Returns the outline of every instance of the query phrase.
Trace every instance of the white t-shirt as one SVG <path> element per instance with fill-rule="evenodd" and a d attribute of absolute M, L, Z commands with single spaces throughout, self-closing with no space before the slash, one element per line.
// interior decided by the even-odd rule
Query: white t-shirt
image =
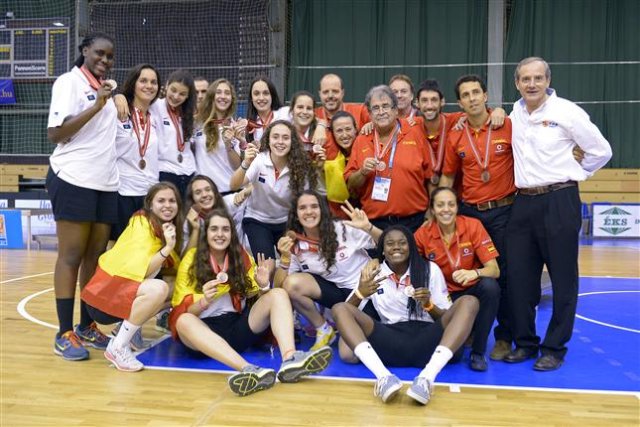
<path fill-rule="evenodd" d="M 113 100 L 109 99 L 104 107 L 95 115 L 74 135 L 67 142 L 58 144 L 50 158 L 51 169 L 62 179 L 75 186 L 102 191 L 118 191 L 118 171 L 116 167 L 116 148 L 115 144 L 116 134 L 117 112 Z M 52 89 L 52 96 L 48 120 L 48 128 L 60 127 L 67 117 L 76 116 L 94 105 L 97 97 L 97 91 L 91 88 L 88 81 L 79 68 L 75 67 L 70 71 L 60 76 L 55 82 Z"/>
<path fill-rule="evenodd" d="M 399 281 L 399 285 L 389 278 L 381 282 L 377 292 L 368 297 L 361 304 L 361 308 L 369 299 L 373 302 L 374 307 L 379 315 L 383 324 L 392 324 L 409 320 L 409 314 L 407 306 L 408 298 L 404 293 L 405 283 L 410 285 L 410 267 Z M 432 303 L 441 309 L 446 310 L 450 308 L 452 304 L 442 272 L 435 263 L 428 261 L 430 268 L 430 274 L 429 289 L 431 293 L 431 299 Z M 388 276 L 393 273 L 384 261 L 378 277 Z M 428 322 L 434 322 L 434 320 L 425 310 L 422 317 L 410 320 L 417 320 Z M 418 306 L 419 311 L 423 309 Z"/>
<path fill-rule="evenodd" d="M 245 214 L 246 217 L 253 218 L 263 223 L 276 224 L 286 222 L 292 199 L 292 195 L 289 188 L 290 172 L 287 165 L 280 173 L 277 180 L 275 176 L 275 168 L 271 160 L 269 152 L 261 152 L 256 157 L 251 164 L 246 172 L 245 176 L 249 183 L 253 183 L 253 190 L 251 195 L 248 199 Z"/>
<path fill-rule="evenodd" d="M 116 146 L 118 158 L 117 161 L 117 166 L 120 178 L 118 193 L 124 196 L 145 196 L 151 186 L 157 183 L 159 178 L 158 159 L 158 148 L 157 131 L 158 121 L 153 119 L 151 114 L 149 122 L 144 131 L 140 130 L 140 136 L 141 142 L 138 141 L 132 122 L 130 118 L 123 122 L 118 121 L 117 128 Z M 139 147 L 144 141 L 146 131 L 150 133 L 148 145 L 144 156 L 145 168 L 141 169 L 139 165 L 141 157 L 139 151 Z"/>
<path fill-rule="evenodd" d="M 289 112 L 289 106 L 284 106 L 279 109 L 273 112 L 273 117 L 270 123 L 272 123 L 278 120 L 283 120 L 291 122 L 291 118 Z M 254 142 L 259 143 L 264 133 L 265 128 L 256 128 L 254 134 Z M 259 124 L 263 124 L 259 116 L 254 120 Z"/>
<path fill-rule="evenodd" d="M 187 141 L 182 152 L 179 152 L 177 141 L 177 131 L 169 115 L 166 98 L 160 99 L 153 103 L 150 110 L 152 115 L 159 121 L 158 130 L 158 136 L 159 146 L 158 150 L 159 160 L 159 170 L 163 172 L 167 172 L 179 175 L 192 175 L 196 170 L 195 158 L 191 149 L 193 139 Z M 182 154 L 182 162 L 178 161 L 179 154 Z M 182 135 L 182 129 L 180 123 L 180 135 Z"/>
<path fill-rule="evenodd" d="M 361 230 L 345 224 L 339 220 L 334 220 L 333 224 L 337 235 L 338 247 L 336 253 L 336 263 L 327 271 L 324 258 L 317 252 L 307 250 L 309 244 L 300 241 L 296 243 L 296 253 L 292 253 L 289 273 L 301 272 L 316 274 L 333 283 L 339 288 L 354 289 L 358 286 L 361 271 L 371 258 L 367 254 L 366 249 L 375 248 L 375 243 L 369 234 Z"/>
<path fill-rule="evenodd" d="M 222 139 L 221 131 L 219 131 L 219 137 L 217 145 L 212 151 L 207 151 L 206 140 L 207 139 L 202 129 L 198 128 L 194 133 L 194 137 L 196 166 L 197 173 L 207 176 L 213 180 L 220 192 L 230 192 L 230 180 L 235 170 L 232 167 L 229 161 L 229 155 L 225 144 Z M 233 148 L 236 153 L 240 155 L 239 141 L 233 140 Z"/>

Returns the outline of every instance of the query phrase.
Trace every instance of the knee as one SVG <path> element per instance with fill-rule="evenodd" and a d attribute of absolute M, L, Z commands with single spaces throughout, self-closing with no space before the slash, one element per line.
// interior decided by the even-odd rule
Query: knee
<path fill-rule="evenodd" d="M 339 317 L 340 318 L 344 317 L 349 311 L 348 306 L 349 304 L 345 302 L 339 302 L 341 303 L 334 304 L 331 310 L 332 317 L 337 321 Z"/>
<path fill-rule="evenodd" d="M 156 279 L 150 279 L 148 282 L 148 286 L 144 289 L 144 294 L 154 301 L 162 303 L 167 299 L 169 292 L 169 285 L 162 280 Z"/>
<path fill-rule="evenodd" d="M 475 296 L 469 295 L 464 295 L 457 299 L 458 303 L 464 310 L 464 311 L 469 313 L 474 316 L 476 316 L 479 310 L 480 305 L 479 301 Z"/>
<path fill-rule="evenodd" d="M 285 290 L 281 288 L 273 288 L 266 293 L 265 296 L 267 296 L 275 301 L 280 302 L 285 302 L 283 301 L 289 302 L 289 295 L 286 290 Z"/>
<path fill-rule="evenodd" d="M 63 250 L 59 250 L 58 255 L 58 260 L 65 265 L 73 268 L 78 269 L 82 261 L 84 255 L 81 249 L 73 247 L 71 248 L 66 248 Z"/>
<path fill-rule="evenodd" d="M 303 295 L 303 282 L 299 278 L 294 275 L 291 275 L 286 278 L 283 284 L 283 288 L 286 292 L 292 299 Z"/>
<path fill-rule="evenodd" d="M 180 334 L 186 333 L 184 332 L 188 330 L 190 324 L 193 320 L 197 318 L 196 316 L 190 313 L 186 312 L 182 314 L 181 314 L 176 321 L 176 329 L 179 335 Z"/>

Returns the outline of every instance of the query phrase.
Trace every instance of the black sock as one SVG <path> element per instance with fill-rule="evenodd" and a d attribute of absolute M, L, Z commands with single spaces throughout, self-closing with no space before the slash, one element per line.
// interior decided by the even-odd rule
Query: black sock
<path fill-rule="evenodd" d="M 81 301 L 80 314 L 80 330 L 83 330 L 89 327 L 93 321 L 93 320 L 87 309 L 87 304 L 83 301 Z"/>
<path fill-rule="evenodd" d="M 56 298 L 56 306 L 59 324 L 59 330 L 58 337 L 68 331 L 73 330 L 73 322 L 74 302 L 74 298 Z"/>

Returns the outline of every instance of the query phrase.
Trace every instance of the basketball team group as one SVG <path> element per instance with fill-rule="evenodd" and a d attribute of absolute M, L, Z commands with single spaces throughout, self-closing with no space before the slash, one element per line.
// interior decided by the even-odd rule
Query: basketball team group
<path fill-rule="evenodd" d="M 572 332 L 578 293 L 578 238 L 582 220 L 578 183 L 609 162 L 612 148 L 585 111 L 550 88 L 551 69 L 541 57 L 524 58 L 516 67 L 514 78 L 520 96 L 509 115 L 501 108 L 489 109 L 486 82 L 478 75 L 463 75 L 445 94 L 455 95 L 460 112 L 444 113 L 445 91 L 434 79 L 416 85 L 402 73 L 368 91 L 363 103 L 346 103 L 342 78 L 332 73 L 320 79 L 317 93 L 297 91 L 286 106 L 269 77 L 257 76 L 248 87 L 246 117 L 236 116 L 238 96 L 232 83 L 224 77 L 211 82 L 182 68 L 162 77 L 151 63 L 134 66 L 122 82 L 107 79 L 117 50 L 111 36 L 97 32 L 84 38 L 74 67 L 54 82 L 48 122 L 48 137 L 55 145 L 46 182 L 57 229 L 58 245 L 54 284 L 59 327 L 53 352 L 69 361 L 87 360 L 90 346 L 102 350 L 107 361 L 121 371 L 134 372 L 145 368 L 134 353 L 146 347 L 140 328 L 149 320 L 194 354 L 203 354 L 235 370 L 227 382 L 234 394 L 244 396 L 320 372 L 329 366 L 335 352 L 344 363 L 361 363 L 375 375 L 374 395 L 386 403 L 400 392 L 404 383 L 388 369 L 405 365 L 422 369 L 405 392 L 420 405 L 429 403 L 437 375 L 449 362 L 460 361 L 476 372 L 486 371 L 492 363 L 519 363 L 535 358 L 534 371 L 551 371 L 562 367 Z M 554 309 L 544 338 L 536 334 L 535 315 L 541 296 L 541 274 L 545 265 L 551 277 Z M 282 362 L 277 370 L 246 361 L 243 351 L 270 346 L 278 349 Z M 80 320 L 74 325 L 76 282 L 81 288 Z M 299 348 L 303 334 L 316 340 L 307 351 Z M 108 337 L 97 325 L 114 325 Z M 486 349 L 493 330 L 495 347 Z"/>

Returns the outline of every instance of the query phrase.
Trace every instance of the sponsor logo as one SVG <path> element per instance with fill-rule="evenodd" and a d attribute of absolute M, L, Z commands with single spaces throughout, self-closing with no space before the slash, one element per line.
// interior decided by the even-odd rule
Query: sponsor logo
<path fill-rule="evenodd" d="M 629 222 L 627 217 L 632 215 L 631 213 L 618 207 L 614 207 L 604 211 L 600 214 L 605 215 L 603 222 L 603 226 L 600 226 L 599 229 L 614 236 L 621 234 L 631 229 Z"/>

